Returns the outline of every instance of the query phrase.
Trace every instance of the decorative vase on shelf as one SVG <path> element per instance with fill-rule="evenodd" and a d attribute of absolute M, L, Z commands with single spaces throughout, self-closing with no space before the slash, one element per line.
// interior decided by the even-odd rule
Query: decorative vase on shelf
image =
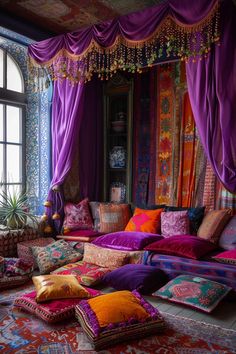
<path fill-rule="evenodd" d="M 109 154 L 109 159 L 110 167 L 113 168 L 125 168 L 126 164 L 126 151 L 124 147 L 122 146 L 114 146 Z"/>

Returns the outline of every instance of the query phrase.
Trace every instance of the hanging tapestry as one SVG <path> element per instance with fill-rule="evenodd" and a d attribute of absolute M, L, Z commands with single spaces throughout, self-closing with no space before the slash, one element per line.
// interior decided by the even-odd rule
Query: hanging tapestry
<path fill-rule="evenodd" d="M 203 205 L 206 206 L 206 211 L 213 210 L 215 209 L 216 195 L 216 189 L 217 191 L 216 182 L 216 177 L 210 164 L 209 161 L 207 161 L 205 179 L 204 188 L 203 201 Z"/>
<path fill-rule="evenodd" d="M 229 208 L 232 209 L 234 216 L 236 213 L 236 194 L 233 194 L 228 191 L 223 187 L 222 187 L 220 191 L 220 197 L 219 195 L 220 204 L 220 208 L 223 209 Z"/>

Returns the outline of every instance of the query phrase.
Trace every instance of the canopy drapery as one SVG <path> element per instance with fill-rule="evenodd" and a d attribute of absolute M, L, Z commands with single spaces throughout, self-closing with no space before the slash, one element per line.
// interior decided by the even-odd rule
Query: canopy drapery
<path fill-rule="evenodd" d="M 66 174 L 69 170 L 72 163 L 73 148 L 79 133 L 80 123 L 84 118 L 83 93 L 86 86 L 85 82 L 90 81 L 94 73 L 102 79 L 108 79 L 118 70 L 127 70 L 131 72 L 140 72 L 143 66 L 151 65 L 171 56 L 186 61 L 190 99 L 200 136 L 207 155 L 219 179 L 229 191 L 236 193 L 236 80 L 236 44 L 234 39 L 236 34 L 236 10 L 231 0 L 200 0 L 192 2 L 188 0 L 170 0 L 151 8 L 70 33 L 62 35 L 30 45 L 28 50 L 31 76 L 43 76 L 46 68 L 55 84 L 53 107 L 53 173 L 52 188 L 63 183 Z M 64 147 L 58 150 L 58 146 Z"/>

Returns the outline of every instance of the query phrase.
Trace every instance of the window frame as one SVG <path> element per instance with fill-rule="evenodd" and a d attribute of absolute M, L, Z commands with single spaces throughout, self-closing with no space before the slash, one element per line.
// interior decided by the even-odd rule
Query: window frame
<path fill-rule="evenodd" d="M 3 88 L 0 88 L 0 102 L 3 106 L 3 140 L 1 142 L 3 146 L 3 164 L 4 180 L 2 185 L 2 189 L 6 192 L 8 187 L 12 185 L 21 186 L 23 192 L 26 190 L 26 116 L 27 96 L 25 92 L 25 82 L 23 76 L 22 71 L 18 63 L 8 51 L 0 46 L 0 48 L 3 52 Z M 23 177 L 20 183 L 7 181 L 6 170 L 6 149 L 7 145 L 21 146 L 21 158 L 20 175 Z M 19 143 L 11 142 L 7 142 L 6 137 L 6 106 L 12 106 L 17 107 L 21 109 L 21 142 Z M 13 61 L 17 67 L 21 76 L 23 92 L 19 92 L 7 89 L 7 55 L 10 56 Z"/>

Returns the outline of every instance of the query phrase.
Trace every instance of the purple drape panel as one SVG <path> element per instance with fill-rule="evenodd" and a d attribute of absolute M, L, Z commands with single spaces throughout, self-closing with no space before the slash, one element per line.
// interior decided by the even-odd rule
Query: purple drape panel
<path fill-rule="evenodd" d="M 112 20 L 67 34 L 61 35 L 30 45 L 28 51 L 30 56 L 35 59 L 38 63 L 44 63 L 50 60 L 61 50 L 65 49 L 72 54 L 79 55 L 88 47 L 92 40 L 105 47 L 112 45 L 119 34 L 128 40 L 136 41 L 148 38 L 156 29 L 167 15 L 171 15 L 175 20 L 184 25 L 190 25 L 198 22 L 205 18 L 216 2 L 216 0 L 200 0 L 196 1 L 182 0 L 170 0 L 166 2 L 146 9 L 141 12 L 136 12 L 128 15 L 122 16 Z"/>
<path fill-rule="evenodd" d="M 84 107 L 83 120 L 81 124 L 78 141 L 79 147 L 79 172 L 80 194 L 81 199 L 87 197 L 91 200 L 101 200 L 102 186 L 103 156 L 103 124 L 102 105 L 103 99 L 102 81 L 95 78 L 85 85 L 84 100 Z"/>
<path fill-rule="evenodd" d="M 231 1 L 224 1 L 221 5 L 221 45 L 213 47 L 208 57 L 194 63 L 188 63 L 186 66 L 188 87 L 192 108 L 201 140 L 208 158 L 216 174 L 225 187 L 231 192 L 236 193 L 236 9 Z"/>

